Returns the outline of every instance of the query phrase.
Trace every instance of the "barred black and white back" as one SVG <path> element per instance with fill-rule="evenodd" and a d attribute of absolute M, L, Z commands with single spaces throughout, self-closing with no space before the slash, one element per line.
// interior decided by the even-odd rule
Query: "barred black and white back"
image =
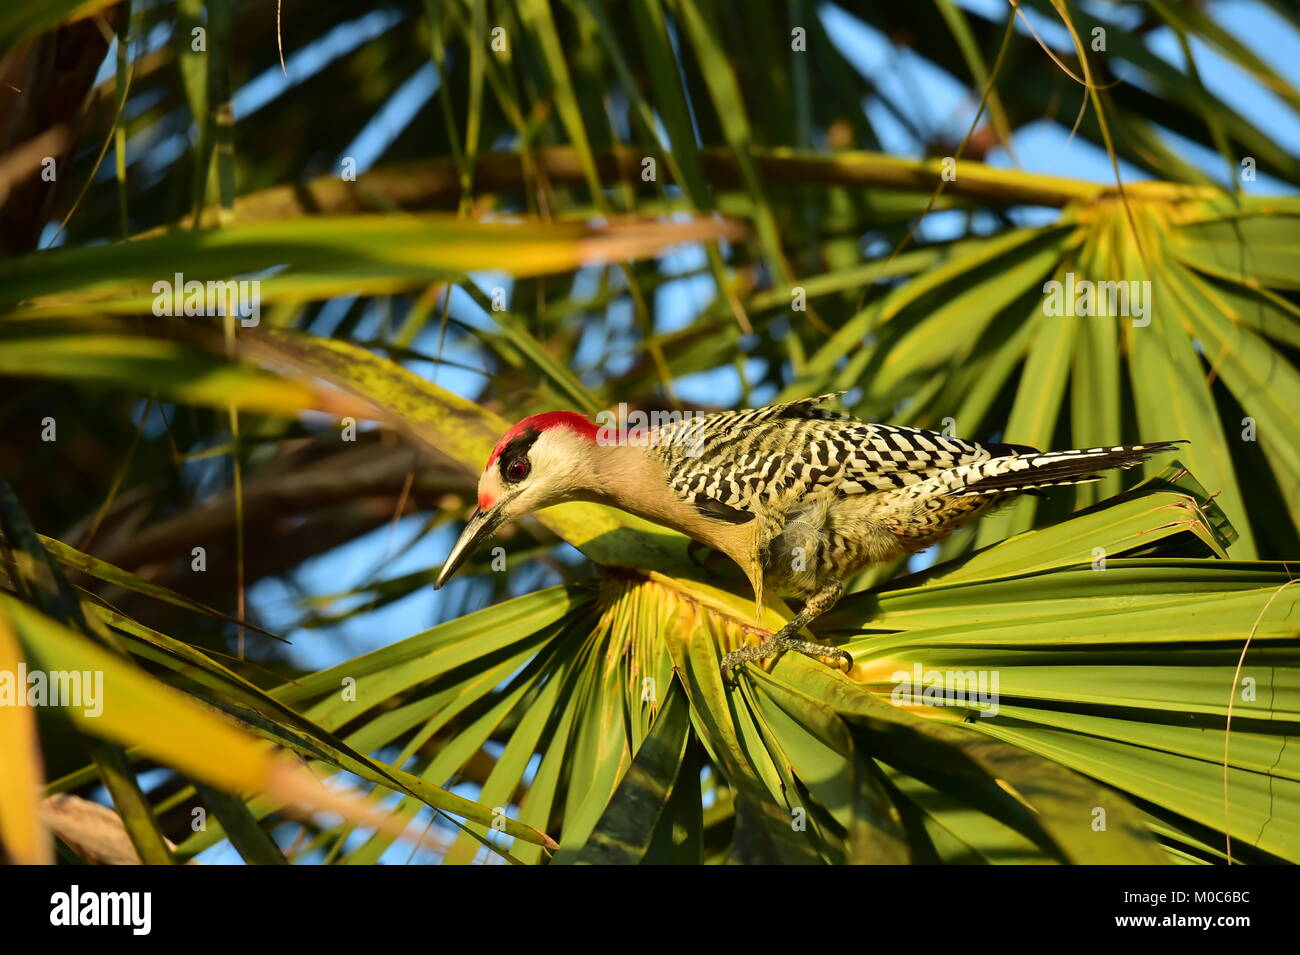
<path fill-rule="evenodd" d="M 1154 453 L 1172 449 L 1178 442 L 1047 452 L 1020 445 L 980 443 L 925 430 L 864 422 L 817 406 L 839 395 L 831 394 L 755 409 L 717 413 L 661 430 L 653 452 L 664 467 L 673 490 L 707 516 L 738 523 L 760 513 L 783 512 L 819 494 L 858 495 L 909 489 L 904 498 L 983 495 L 1000 497 L 1026 491 L 1098 480 L 1106 470 L 1132 467 Z M 691 441 L 672 441 L 674 428 L 691 427 Z"/>

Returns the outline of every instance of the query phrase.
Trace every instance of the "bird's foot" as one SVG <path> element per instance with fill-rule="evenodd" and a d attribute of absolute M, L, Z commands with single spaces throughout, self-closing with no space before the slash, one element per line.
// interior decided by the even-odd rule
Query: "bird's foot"
<path fill-rule="evenodd" d="M 852 656 L 843 650 L 815 642 L 804 640 L 780 632 L 771 639 L 761 644 L 743 647 L 725 655 L 721 665 L 725 681 L 735 686 L 734 671 L 744 663 L 762 661 L 776 656 L 788 650 L 792 650 L 811 657 L 833 660 L 832 665 L 842 665 L 847 673 L 855 665 Z"/>

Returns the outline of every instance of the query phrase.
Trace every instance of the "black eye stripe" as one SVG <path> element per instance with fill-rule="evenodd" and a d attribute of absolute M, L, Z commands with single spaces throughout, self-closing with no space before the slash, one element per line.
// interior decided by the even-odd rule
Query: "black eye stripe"
<path fill-rule="evenodd" d="M 540 435 L 540 432 L 533 428 L 529 428 L 511 440 L 502 451 L 498 463 L 499 470 L 503 479 L 510 480 L 508 470 L 512 462 L 522 459 L 527 466 L 527 453 Z"/>

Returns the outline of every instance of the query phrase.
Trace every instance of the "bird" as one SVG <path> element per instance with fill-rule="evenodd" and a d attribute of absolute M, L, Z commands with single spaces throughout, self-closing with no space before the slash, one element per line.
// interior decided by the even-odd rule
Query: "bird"
<path fill-rule="evenodd" d="M 763 408 L 705 413 L 675 413 L 647 427 L 617 429 L 568 410 L 527 416 L 504 433 L 493 448 L 477 484 L 477 505 L 434 582 L 439 589 L 501 525 L 544 507 L 574 500 L 610 505 L 681 533 L 733 560 L 749 580 L 760 615 L 766 590 L 803 601 L 801 610 L 766 641 L 731 651 L 722 660 L 723 675 L 791 650 L 852 669 L 853 657 L 843 650 L 800 638 L 799 633 L 838 601 L 854 575 L 867 566 L 904 557 L 934 545 L 979 516 L 1026 492 L 1099 480 L 1107 470 L 1131 468 L 1156 453 L 1173 450 L 1182 440 L 1051 452 L 1019 444 L 982 443 L 928 430 L 867 422 L 825 406 L 843 392 L 781 402 Z"/>

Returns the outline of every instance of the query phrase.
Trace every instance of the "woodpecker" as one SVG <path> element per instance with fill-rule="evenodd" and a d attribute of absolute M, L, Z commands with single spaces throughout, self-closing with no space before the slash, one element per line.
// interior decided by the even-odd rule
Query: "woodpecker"
<path fill-rule="evenodd" d="M 838 601 L 847 582 L 865 566 L 902 557 L 934 545 L 973 519 L 1024 492 L 1099 480 L 1105 470 L 1130 468 L 1156 453 L 1172 450 L 1181 441 L 1049 452 L 1022 445 L 976 442 L 924 430 L 866 422 L 820 406 L 839 395 L 830 394 L 753 409 L 682 417 L 650 428 L 618 430 L 599 426 L 573 411 L 530 415 L 503 434 L 493 449 L 479 481 L 477 507 L 441 569 L 434 588 L 442 587 L 474 550 L 504 523 L 544 507 L 575 500 L 608 504 L 683 533 L 732 559 L 748 577 L 760 612 L 765 589 L 804 600 L 802 609 L 768 641 L 733 651 L 723 658 L 723 672 L 791 650 L 853 666 L 849 653 L 798 637 L 803 628 Z"/>

